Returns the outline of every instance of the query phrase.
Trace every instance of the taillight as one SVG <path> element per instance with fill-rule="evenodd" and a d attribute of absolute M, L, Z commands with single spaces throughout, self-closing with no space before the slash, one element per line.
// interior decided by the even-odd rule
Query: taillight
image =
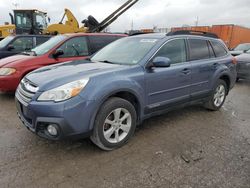
<path fill-rule="evenodd" d="M 236 65 L 237 64 L 237 60 L 234 56 L 232 59 L 232 63 Z"/>

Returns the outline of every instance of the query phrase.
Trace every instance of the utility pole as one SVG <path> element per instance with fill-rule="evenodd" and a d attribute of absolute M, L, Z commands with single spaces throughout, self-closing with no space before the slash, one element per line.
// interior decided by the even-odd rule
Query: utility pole
<path fill-rule="evenodd" d="M 131 32 L 134 28 L 134 23 L 132 18 L 131 28 Z"/>
<path fill-rule="evenodd" d="M 15 2 L 16 3 L 12 3 L 12 4 L 15 8 L 16 10 L 19 6 L 19 3 Z"/>
<path fill-rule="evenodd" d="M 195 26 L 197 27 L 199 23 L 199 17 L 198 15 L 195 21 Z"/>

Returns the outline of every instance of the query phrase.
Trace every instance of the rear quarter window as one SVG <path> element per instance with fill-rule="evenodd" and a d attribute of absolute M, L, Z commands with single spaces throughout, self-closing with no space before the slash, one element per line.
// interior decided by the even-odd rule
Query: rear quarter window
<path fill-rule="evenodd" d="M 107 36 L 103 35 L 105 36 L 89 36 L 90 45 L 91 47 L 92 53 L 94 53 L 98 51 L 110 43 L 121 38 L 124 38 L 121 36 Z"/>
<path fill-rule="evenodd" d="M 188 40 L 189 42 L 190 56 L 190 60 L 193 61 L 197 60 L 208 59 L 210 58 L 210 54 L 207 42 L 206 40 L 196 39 L 190 39 Z"/>
<path fill-rule="evenodd" d="M 224 46 L 221 42 L 217 41 L 210 41 L 211 43 L 216 56 L 217 57 L 221 57 L 227 55 L 228 53 Z"/>

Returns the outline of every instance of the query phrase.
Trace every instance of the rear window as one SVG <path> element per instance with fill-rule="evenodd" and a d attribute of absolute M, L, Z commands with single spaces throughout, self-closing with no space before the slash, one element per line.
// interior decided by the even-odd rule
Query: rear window
<path fill-rule="evenodd" d="M 98 51 L 108 44 L 118 39 L 123 38 L 123 36 L 109 36 L 106 35 L 102 36 L 89 36 L 90 46 L 91 44 L 92 53 L 94 53 Z"/>
<path fill-rule="evenodd" d="M 49 40 L 51 38 L 47 37 L 36 37 L 36 46 L 37 46 Z"/>
<path fill-rule="evenodd" d="M 212 46 L 214 50 L 216 57 L 221 57 L 226 55 L 227 54 L 227 50 L 225 48 L 221 43 L 222 42 L 216 41 L 211 41 Z"/>
<path fill-rule="evenodd" d="M 206 40 L 194 39 L 189 39 L 190 55 L 190 60 L 192 61 L 196 60 L 209 59 L 210 57 L 210 55 L 208 45 Z"/>

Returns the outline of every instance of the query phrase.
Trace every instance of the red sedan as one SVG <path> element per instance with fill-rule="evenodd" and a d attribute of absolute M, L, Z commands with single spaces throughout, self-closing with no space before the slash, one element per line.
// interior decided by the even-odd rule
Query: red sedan
<path fill-rule="evenodd" d="M 0 92 L 14 92 L 16 89 L 21 79 L 28 73 L 40 67 L 59 63 L 69 61 L 75 60 L 84 59 L 96 52 L 103 47 L 112 42 L 127 35 L 116 34 L 98 33 L 80 33 L 74 34 L 59 35 L 52 38 L 43 44 L 35 48 L 30 52 L 24 52 L 18 55 L 13 56 L 6 58 L 0 60 Z"/>

